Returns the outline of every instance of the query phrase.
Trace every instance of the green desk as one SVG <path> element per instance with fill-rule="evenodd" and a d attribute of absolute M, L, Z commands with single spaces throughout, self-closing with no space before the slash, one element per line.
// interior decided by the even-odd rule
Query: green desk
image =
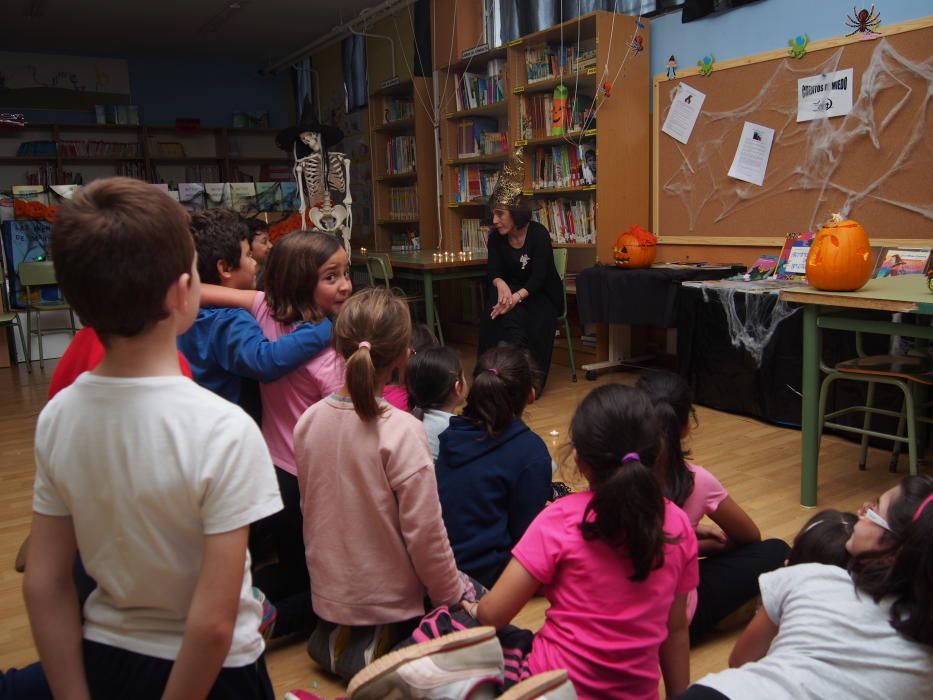
<path fill-rule="evenodd" d="M 808 508 L 817 507 L 818 466 L 820 433 L 818 422 L 818 402 L 820 382 L 821 338 L 820 332 L 822 328 L 911 336 L 933 340 L 933 326 L 908 326 L 910 333 L 898 333 L 905 330 L 905 325 L 868 320 L 864 318 L 864 311 L 900 312 L 933 315 L 933 294 L 928 290 L 926 279 L 922 274 L 871 280 L 857 292 L 823 292 L 810 287 L 797 287 L 781 291 L 780 300 L 804 305 L 803 327 L 802 390 L 801 505 Z"/>
<path fill-rule="evenodd" d="M 474 254 L 471 260 L 452 259 L 444 261 L 435 261 L 434 256 L 435 251 L 423 251 L 403 253 L 367 250 L 367 253 L 376 253 L 387 254 L 392 265 L 394 278 L 420 280 L 424 290 L 426 323 L 436 337 L 433 285 L 435 281 L 485 277 L 487 259 L 485 255 L 481 256 Z M 365 266 L 365 261 L 362 252 L 354 251 L 351 264 Z"/>

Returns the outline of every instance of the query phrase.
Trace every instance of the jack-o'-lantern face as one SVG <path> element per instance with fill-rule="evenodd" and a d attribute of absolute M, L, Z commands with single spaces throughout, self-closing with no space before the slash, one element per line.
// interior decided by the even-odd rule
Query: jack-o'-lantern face
<path fill-rule="evenodd" d="M 631 232 L 625 232 L 618 237 L 613 248 L 613 256 L 616 267 L 637 268 L 648 268 L 653 263 L 656 255 L 656 246 L 654 237 L 649 232 L 644 232 L 641 239 Z"/>

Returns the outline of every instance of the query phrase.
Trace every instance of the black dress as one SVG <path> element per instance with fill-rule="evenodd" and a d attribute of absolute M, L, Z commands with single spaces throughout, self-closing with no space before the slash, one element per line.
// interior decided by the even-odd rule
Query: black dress
<path fill-rule="evenodd" d="M 515 344 L 528 349 L 541 375 L 540 389 L 545 385 L 551 361 L 557 319 L 563 303 L 562 285 L 555 266 L 549 233 L 543 225 L 533 221 L 529 223 L 523 247 L 515 249 L 509 244 L 508 237 L 492 230 L 489 236 L 488 250 L 486 304 L 480 327 L 478 355 L 501 343 Z M 500 278 L 506 282 L 513 293 L 524 287 L 529 297 L 513 307 L 511 311 L 494 319 L 488 317 L 498 300 L 498 292 L 492 283 L 495 278 Z"/>

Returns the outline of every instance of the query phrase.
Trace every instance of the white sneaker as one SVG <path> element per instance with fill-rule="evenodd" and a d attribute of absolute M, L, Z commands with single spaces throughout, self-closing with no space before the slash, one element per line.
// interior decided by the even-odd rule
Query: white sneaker
<path fill-rule="evenodd" d="M 577 700 L 577 694 L 565 670 L 556 670 L 538 674 L 517 684 L 500 696 L 499 700 Z"/>
<path fill-rule="evenodd" d="M 493 627 L 479 627 L 458 632 L 398 650 L 376 660 L 351 679 L 348 689 L 349 700 L 486 700 L 496 697 L 502 684 L 504 663 L 501 647 Z"/>

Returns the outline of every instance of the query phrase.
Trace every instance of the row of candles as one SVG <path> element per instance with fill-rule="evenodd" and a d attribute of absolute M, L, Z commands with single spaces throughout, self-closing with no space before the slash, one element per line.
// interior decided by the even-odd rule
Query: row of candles
<path fill-rule="evenodd" d="M 445 251 L 443 252 L 436 252 L 432 254 L 433 260 L 434 263 L 442 262 L 473 261 L 473 251 L 463 251 L 453 252 Z M 366 255 L 367 251 L 366 247 L 361 247 L 360 250 L 361 255 Z"/>

